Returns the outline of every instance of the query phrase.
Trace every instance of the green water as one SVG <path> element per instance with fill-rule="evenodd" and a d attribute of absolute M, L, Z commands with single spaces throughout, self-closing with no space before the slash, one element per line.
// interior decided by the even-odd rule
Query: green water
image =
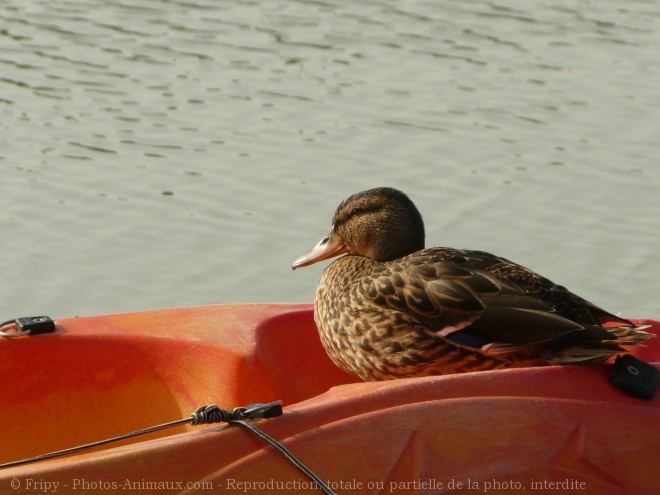
<path fill-rule="evenodd" d="M 656 2 L 519 1 L 505 2 L 412 1 L 175 1 L 0 1 L 0 224 L 3 230 L 1 313 L 4 318 L 43 313 L 58 317 L 199 304 L 257 301 L 311 302 L 322 265 L 292 272 L 289 264 L 326 234 L 336 204 L 352 192 L 380 185 L 400 187 L 416 201 L 426 220 L 428 244 L 488 250 L 529 266 L 611 311 L 639 317 L 660 317 L 659 193 L 660 79 L 660 4 Z"/>

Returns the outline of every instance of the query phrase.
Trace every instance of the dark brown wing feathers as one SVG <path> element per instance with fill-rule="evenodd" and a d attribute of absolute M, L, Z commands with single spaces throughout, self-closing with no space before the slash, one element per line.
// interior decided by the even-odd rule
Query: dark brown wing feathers
<path fill-rule="evenodd" d="M 615 338 L 599 326 L 599 318 L 609 319 L 618 318 L 585 301 L 545 278 L 521 266 L 481 251 L 467 251 L 445 248 L 433 248 L 416 252 L 409 256 L 381 265 L 372 274 L 373 282 L 369 297 L 380 304 L 404 311 L 432 329 L 445 334 L 462 331 L 489 341 L 522 346 L 573 341 L 595 341 L 610 340 Z"/>

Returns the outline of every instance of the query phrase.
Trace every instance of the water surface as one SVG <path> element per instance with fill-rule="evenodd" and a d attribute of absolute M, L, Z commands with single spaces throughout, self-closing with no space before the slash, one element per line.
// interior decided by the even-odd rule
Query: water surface
<path fill-rule="evenodd" d="M 0 119 L 1 223 L 5 240 L 0 265 L 4 280 L 0 306 L 3 318 L 43 313 L 58 317 L 198 304 L 265 301 L 310 302 L 323 264 L 292 273 L 289 264 L 326 234 L 336 203 L 353 192 L 380 185 L 400 187 L 414 199 L 426 218 L 428 244 L 489 250 L 529 266 L 609 310 L 631 316 L 660 318 L 658 156 L 660 111 L 660 3 L 653 1 L 511 1 L 507 2 L 413 1 L 187 1 L 0 0 Z"/>

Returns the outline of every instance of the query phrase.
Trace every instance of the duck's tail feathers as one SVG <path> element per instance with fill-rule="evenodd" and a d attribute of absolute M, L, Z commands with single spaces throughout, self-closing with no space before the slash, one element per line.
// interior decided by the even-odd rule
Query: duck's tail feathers
<path fill-rule="evenodd" d="M 645 331 L 645 329 L 650 328 L 650 325 L 642 325 L 640 326 L 628 326 L 609 328 L 607 330 L 610 334 L 616 337 L 616 339 L 611 341 L 614 344 L 628 346 L 642 345 L 643 342 L 648 339 L 656 336 L 655 334 Z"/>
<path fill-rule="evenodd" d="M 640 326 L 628 326 L 609 328 L 607 330 L 614 338 L 611 340 L 605 340 L 598 343 L 589 343 L 574 345 L 564 348 L 555 356 L 548 359 L 548 364 L 572 364 L 601 363 L 606 361 L 614 355 L 627 351 L 622 346 L 644 346 L 643 342 L 650 338 L 656 337 L 656 334 L 644 331 L 651 325 L 642 325 Z"/>
<path fill-rule="evenodd" d="M 557 346 L 550 346 L 539 353 L 537 349 L 525 346 L 503 343 L 493 343 L 482 346 L 481 351 L 489 355 L 515 354 L 518 359 L 533 361 L 537 364 L 574 364 L 603 363 L 616 354 L 627 352 L 625 346 L 644 346 L 644 341 L 657 336 L 655 334 L 645 331 L 651 325 L 642 325 L 640 326 L 626 326 L 607 328 L 608 338 L 589 342 L 582 342 Z"/>
<path fill-rule="evenodd" d="M 617 346 L 595 347 L 597 346 L 573 346 L 565 349 L 553 356 L 548 356 L 542 361 L 546 364 L 560 365 L 571 364 L 589 364 L 602 363 L 606 361 L 616 354 L 623 352 L 625 350 Z"/>

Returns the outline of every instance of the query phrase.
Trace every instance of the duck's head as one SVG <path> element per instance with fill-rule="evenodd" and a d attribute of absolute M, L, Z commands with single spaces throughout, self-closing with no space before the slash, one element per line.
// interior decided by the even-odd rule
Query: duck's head
<path fill-rule="evenodd" d="M 422 217 L 413 202 L 402 192 L 393 188 L 381 187 L 368 190 L 352 195 L 339 205 L 333 217 L 330 233 L 325 237 L 307 254 L 297 259 L 292 265 L 293 269 L 305 266 L 346 253 L 367 257 L 379 261 L 387 261 L 399 258 L 423 248 L 425 235 Z"/>

